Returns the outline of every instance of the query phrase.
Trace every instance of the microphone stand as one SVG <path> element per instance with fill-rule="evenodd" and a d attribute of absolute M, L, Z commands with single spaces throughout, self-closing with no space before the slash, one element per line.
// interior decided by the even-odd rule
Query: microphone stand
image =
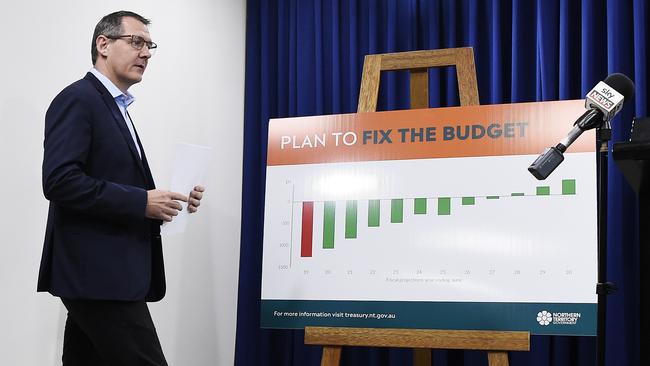
<path fill-rule="evenodd" d="M 608 177 L 608 142 L 611 138 L 611 126 L 609 120 L 596 129 L 598 156 L 597 167 L 597 206 L 598 218 L 597 222 L 598 238 L 598 282 L 596 288 L 598 309 L 597 314 L 597 364 L 600 366 L 605 366 L 606 334 L 606 315 L 607 295 L 612 293 L 617 289 L 614 283 L 607 282 L 607 221 Z"/>
<path fill-rule="evenodd" d="M 582 132 L 591 129 L 596 129 L 597 145 L 597 215 L 598 275 L 596 291 L 598 297 L 597 304 L 597 365 L 605 366 L 606 313 L 607 296 L 617 289 L 615 284 L 607 281 L 607 220 L 608 178 L 608 143 L 611 139 L 611 125 L 609 121 L 602 122 L 602 112 L 597 109 L 591 109 L 584 113 L 576 122 L 573 129 L 569 133 L 557 146 L 546 149 L 533 163 L 528 169 L 536 178 L 542 180 L 547 178 L 564 159 L 563 154 L 570 145 L 580 136 Z"/>

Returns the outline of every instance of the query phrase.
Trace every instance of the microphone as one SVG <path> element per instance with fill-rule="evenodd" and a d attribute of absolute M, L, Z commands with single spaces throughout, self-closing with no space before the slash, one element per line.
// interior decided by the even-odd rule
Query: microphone
<path fill-rule="evenodd" d="M 544 180 L 561 164 L 564 159 L 563 154 L 567 149 L 584 131 L 602 126 L 605 123 L 610 121 L 621 109 L 625 100 L 631 100 L 634 96 L 634 83 L 626 76 L 620 73 L 613 73 L 604 80 L 599 82 L 586 96 L 585 101 L 586 112 L 574 122 L 574 126 L 567 136 L 554 147 L 547 148 L 528 168 L 532 175 L 539 180 Z"/>

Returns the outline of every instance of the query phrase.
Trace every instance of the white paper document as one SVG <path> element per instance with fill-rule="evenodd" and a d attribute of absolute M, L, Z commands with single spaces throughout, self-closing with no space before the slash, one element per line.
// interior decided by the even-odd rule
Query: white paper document
<path fill-rule="evenodd" d="M 170 190 L 188 196 L 194 187 L 198 185 L 202 185 L 203 178 L 207 169 L 211 155 L 212 148 L 204 146 L 182 143 L 178 143 L 176 146 L 175 158 L 172 175 Z M 181 201 L 182 209 L 173 219 L 172 222 L 164 223 L 161 229 L 162 235 L 169 235 L 180 234 L 184 232 L 186 228 L 189 215 L 187 208 L 187 203 Z"/>

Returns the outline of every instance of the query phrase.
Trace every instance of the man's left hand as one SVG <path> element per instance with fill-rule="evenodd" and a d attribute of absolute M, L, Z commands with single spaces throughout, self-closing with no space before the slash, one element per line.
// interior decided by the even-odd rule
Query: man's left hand
<path fill-rule="evenodd" d="M 205 189 L 203 186 L 195 186 L 189 195 L 188 206 L 188 211 L 189 213 L 193 213 L 197 211 Z"/>

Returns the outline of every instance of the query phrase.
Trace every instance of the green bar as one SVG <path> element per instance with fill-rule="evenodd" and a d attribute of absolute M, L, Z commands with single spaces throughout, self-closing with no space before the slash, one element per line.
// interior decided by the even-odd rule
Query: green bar
<path fill-rule="evenodd" d="M 403 199 L 392 199 L 391 202 L 391 223 L 402 223 L 403 221 Z"/>
<path fill-rule="evenodd" d="M 450 215 L 451 213 L 451 198 L 449 197 L 439 197 L 438 200 L 438 215 Z"/>
<path fill-rule="evenodd" d="M 425 198 L 415 198 L 414 214 L 426 214 L 427 212 L 427 199 Z"/>
<path fill-rule="evenodd" d="M 380 200 L 369 200 L 368 205 L 368 227 L 379 227 L 380 225 Z"/>
<path fill-rule="evenodd" d="M 475 197 L 462 197 L 462 205 L 475 205 Z"/>
<path fill-rule="evenodd" d="M 487 196 L 486 199 L 493 200 L 498 199 L 501 197 L 499 196 Z"/>
<path fill-rule="evenodd" d="M 538 186 L 536 189 L 536 195 L 550 195 L 550 186 Z"/>
<path fill-rule="evenodd" d="M 357 201 L 346 201 L 346 213 L 345 234 L 345 238 L 349 239 L 352 238 L 357 238 Z"/>
<path fill-rule="evenodd" d="M 335 218 L 336 201 L 326 201 L 324 204 L 324 213 L 323 236 L 323 249 L 334 249 Z"/>
<path fill-rule="evenodd" d="M 511 193 L 511 196 L 516 197 L 524 196 L 526 194 L 519 192 L 514 192 L 516 193 Z"/>
<path fill-rule="evenodd" d="M 562 180 L 562 194 L 565 195 L 575 195 L 576 193 L 576 184 L 575 179 L 569 179 L 565 180 Z"/>

